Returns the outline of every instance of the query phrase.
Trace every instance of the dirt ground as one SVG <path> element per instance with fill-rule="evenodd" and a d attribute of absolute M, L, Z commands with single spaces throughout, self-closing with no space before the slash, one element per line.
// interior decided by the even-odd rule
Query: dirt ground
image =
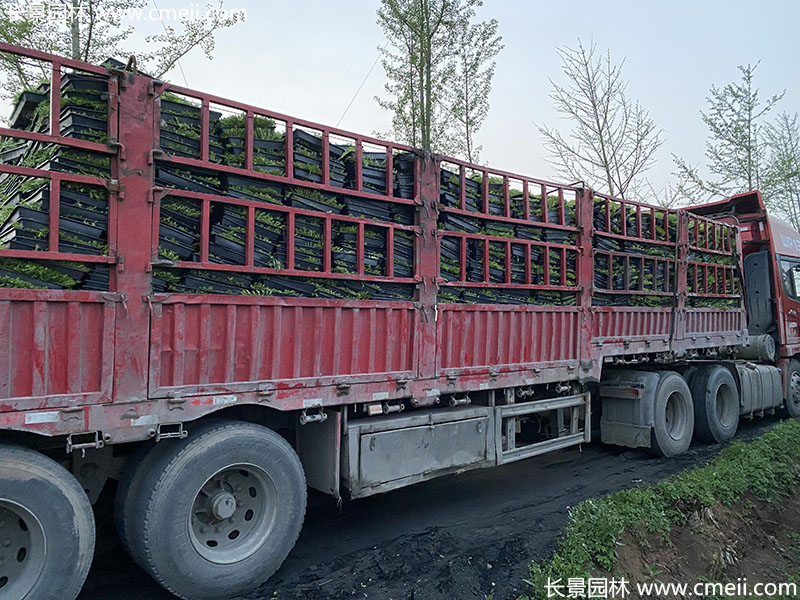
<path fill-rule="evenodd" d="M 344 503 L 340 511 L 326 496 L 310 495 L 306 521 L 298 543 L 278 573 L 258 591 L 247 596 L 247 600 L 342 600 L 346 599 L 481 600 L 494 593 L 494 600 L 508 600 L 524 592 L 529 560 L 546 558 L 553 551 L 558 534 L 567 519 L 567 508 L 583 500 L 630 487 L 640 481 L 658 481 L 688 467 L 706 462 L 720 450 L 720 445 L 694 445 L 687 454 L 675 459 L 654 459 L 644 452 L 591 444 L 580 449 L 571 449 L 508 465 L 440 479 L 374 497 Z M 134 566 L 119 547 L 96 560 L 79 600 L 167 600 L 171 597 Z M 776 418 L 741 423 L 738 439 L 753 439 L 777 422 Z"/>
<path fill-rule="evenodd" d="M 686 524 L 672 530 L 669 544 L 651 536 L 644 545 L 635 541 L 628 534 L 624 545 L 618 550 L 618 560 L 612 576 L 635 582 L 659 581 L 663 583 L 676 582 L 693 584 L 700 581 L 719 582 L 745 582 L 750 586 L 759 583 L 779 583 L 794 580 L 800 575 L 800 502 L 796 493 L 778 502 L 768 503 L 749 497 L 731 507 L 720 505 L 713 508 L 702 508 L 691 513 Z M 629 598 L 640 598 L 632 587 L 633 594 Z"/>

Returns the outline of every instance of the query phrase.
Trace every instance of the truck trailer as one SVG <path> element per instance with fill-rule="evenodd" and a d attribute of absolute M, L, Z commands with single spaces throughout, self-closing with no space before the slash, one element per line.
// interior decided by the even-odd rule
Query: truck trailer
<path fill-rule="evenodd" d="M 9 126 L 0 129 L 0 534 L 0 599 L 75 599 L 91 565 L 97 536 L 92 504 L 114 493 L 114 520 L 120 541 L 136 563 L 172 594 L 189 600 L 215 600 L 237 596 L 265 582 L 285 560 L 302 528 L 308 487 L 338 499 L 366 497 L 440 476 L 506 463 L 590 442 L 592 438 L 669 457 L 684 453 L 693 439 L 722 443 L 734 438 L 739 420 L 785 410 L 791 418 L 800 415 L 800 234 L 768 213 L 757 190 L 691 209 L 658 207 L 449 158 L 174 85 L 113 62 L 99 66 L 2 43 L 0 50 L 44 67 L 48 80 L 18 95 Z"/>

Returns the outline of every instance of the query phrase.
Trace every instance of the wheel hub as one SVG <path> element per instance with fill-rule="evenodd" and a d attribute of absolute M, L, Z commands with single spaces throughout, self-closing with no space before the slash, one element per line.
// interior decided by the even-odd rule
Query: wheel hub
<path fill-rule="evenodd" d="M 219 520 L 223 520 L 228 519 L 233 516 L 236 510 L 236 499 L 234 495 L 228 492 L 219 492 L 211 501 L 211 507 L 214 517 Z"/>
<path fill-rule="evenodd" d="M 36 583 L 43 567 L 45 552 L 45 540 L 43 528 L 36 517 L 25 508 L 13 502 L 0 500 L 0 597 L 24 597 Z"/>
<path fill-rule="evenodd" d="M 277 491 L 271 478 L 261 469 L 253 465 L 234 465 L 218 472 L 208 479 L 195 496 L 190 517 L 189 530 L 192 543 L 197 552 L 209 561 L 220 564 L 227 564 L 243 560 L 260 548 L 273 527 L 277 516 Z"/>
<path fill-rule="evenodd" d="M 790 399 L 795 405 L 800 406 L 800 375 L 796 372 L 792 372 L 790 380 Z"/>

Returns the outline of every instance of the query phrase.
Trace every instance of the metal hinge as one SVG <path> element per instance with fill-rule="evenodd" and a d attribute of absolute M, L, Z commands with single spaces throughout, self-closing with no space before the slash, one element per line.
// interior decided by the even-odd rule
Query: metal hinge
<path fill-rule="evenodd" d="M 269 402 L 273 399 L 275 394 L 276 388 L 275 384 L 271 382 L 263 382 L 258 384 L 257 391 L 260 401 Z"/>
<path fill-rule="evenodd" d="M 109 192 L 116 193 L 119 200 L 124 200 L 125 185 L 121 184 L 119 180 L 115 179 L 110 179 L 107 185 Z"/>
<path fill-rule="evenodd" d="M 121 303 L 126 313 L 128 309 L 127 304 L 127 300 L 128 298 L 127 293 L 121 292 L 122 293 L 105 292 L 101 294 L 104 301 L 111 303 Z"/>
<path fill-rule="evenodd" d="M 151 314 L 157 317 L 161 317 L 161 304 L 170 298 L 172 294 L 161 294 L 151 293 L 142 295 L 142 300 L 148 304 Z"/>
<path fill-rule="evenodd" d="M 125 145 L 116 140 L 112 140 L 114 141 L 109 142 L 109 146 L 113 149 L 116 150 L 120 161 L 126 161 L 126 150 Z"/>

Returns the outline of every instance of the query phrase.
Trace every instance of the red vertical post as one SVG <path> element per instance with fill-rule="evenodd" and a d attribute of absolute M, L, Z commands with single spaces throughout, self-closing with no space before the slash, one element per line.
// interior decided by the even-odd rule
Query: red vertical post
<path fill-rule="evenodd" d="M 252 204 L 247 207 L 247 216 L 246 227 L 247 227 L 245 240 L 246 246 L 246 255 L 245 262 L 247 266 L 252 267 L 254 263 L 255 221 L 255 208 Z"/>
<path fill-rule="evenodd" d="M 529 192 L 529 187 L 528 180 L 523 180 L 522 188 L 523 200 L 523 205 L 524 217 L 525 221 L 530 220 Z"/>
<path fill-rule="evenodd" d="M 326 186 L 330 185 L 330 146 L 329 133 L 325 130 L 322 134 L 322 184 Z"/>
<path fill-rule="evenodd" d="M 673 318 L 671 349 L 679 355 L 684 352 L 686 345 L 685 339 L 686 333 L 686 303 L 688 295 L 687 291 L 689 222 L 687 211 L 680 210 L 678 214 L 678 225 L 676 245 L 676 285 Z"/>
<path fill-rule="evenodd" d="M 48 250 L 52 252 L 58 252 L 59 246 L 60 218 L 60 187 L 61 181 L 60 177 L 53 177 L 50 182 L 49 197 L 49 213 Z"/>
<path fill-rule="evenodd" d="M 207 98 L 203 98 L 201 106 L 201 160 L 205 162 L 209 161 L 209 146 L 210 124 L 210 117 L 209 102 Z"/>
<path fill-rule="evenodd" d="M 114 401 L 119 402 L 134 402 L 146 399 L 148 387 L 149 331 L 152 319 L 159 318 L 152 314 L 147 299 L 151 289 L 150 250 L 151 244 L 142 244 L 142 231 L 153 231 L 153 205 L 150 201 L 155 169 L 151 159 L 153 149 L 157 147 L 155 115 L 158 113 L 150 78 L 129 74 L 119 74 L 119 140 L 126 150 L 124 158 L 111 157 L 118 162 L 119 184 L 125 195 L 124 201 L 117 202 L 117 223 L 109 223 L 109 228 L 117 227 L 117 253 L 119 262 L 116 266 L 117 291 L 127 300 L 126 306 L 121 303 L 116 304 L 116 321 L 114 363 Z"/>
<path fill-rule="evenodd" d="M 387 196 L 394 196 L 394 166 L 393 164 L 394 150 L 393 146 L 387 146 L 386 151 L 385 167 L 386 173 L 386 185 L 385 192 Z"/>
<path fill-rule="evenodd" d="M 386 277 L 394 277 L 394 227 L 387 227 L 385 239 L 386 239 Z"/>
<path fill-rule="evenodd" d="M 60 136 L 60 121 L 61 99 L 61 65 L 57 62 L 52 62 L 50 98 L 50 135 L 55 136 Z"/>
<path fill-rule="evenodd" d="M 436 375 L 437 341 L 436 306 L 438 288 L 437 277 L 440 259 L 437 227 L 438 223 L 438 203 L 440 190 L 439 179 L 439 164 L 432 154 L 425 152 L 417 157 L 417 200 L 418 222 L 422 231 L 417 262 L 420 280 L 416 318 L 418 351 L 418 376 L 423 377 L 432 377 Z"/>
<path fill-rule="evenodd" d="M 356 191 L 363 191 L 363 145 L 361 139 L 355 139 L 355 167 Z"/>
<path fill-rule="evenodd" d="M 254 150 L 253 146 L 254 134 L 254 113 L 249 109 L 246 114 L 245 123 L 244 158 L 244 168 L 252 171 L 253 167 Z"/>
<path fill-rule="evenodd" d="M 591 342 L 593 323 L 592 300 L 594 273 L 592 249 L 593 219 L 593 199 L 594 195 L 592 189 L 585 189 L 576 196 L 576 218 L 578 230 L 576 243 L 577 247 L 576 268 L 576 280 L 578 288 L 577 302 L 581 315 L 579 334 L 579 346 L 580 376 L 581 380 L 591 379 L 599 376 L 600 366 L 596 361 L 591 348 Z"/>

